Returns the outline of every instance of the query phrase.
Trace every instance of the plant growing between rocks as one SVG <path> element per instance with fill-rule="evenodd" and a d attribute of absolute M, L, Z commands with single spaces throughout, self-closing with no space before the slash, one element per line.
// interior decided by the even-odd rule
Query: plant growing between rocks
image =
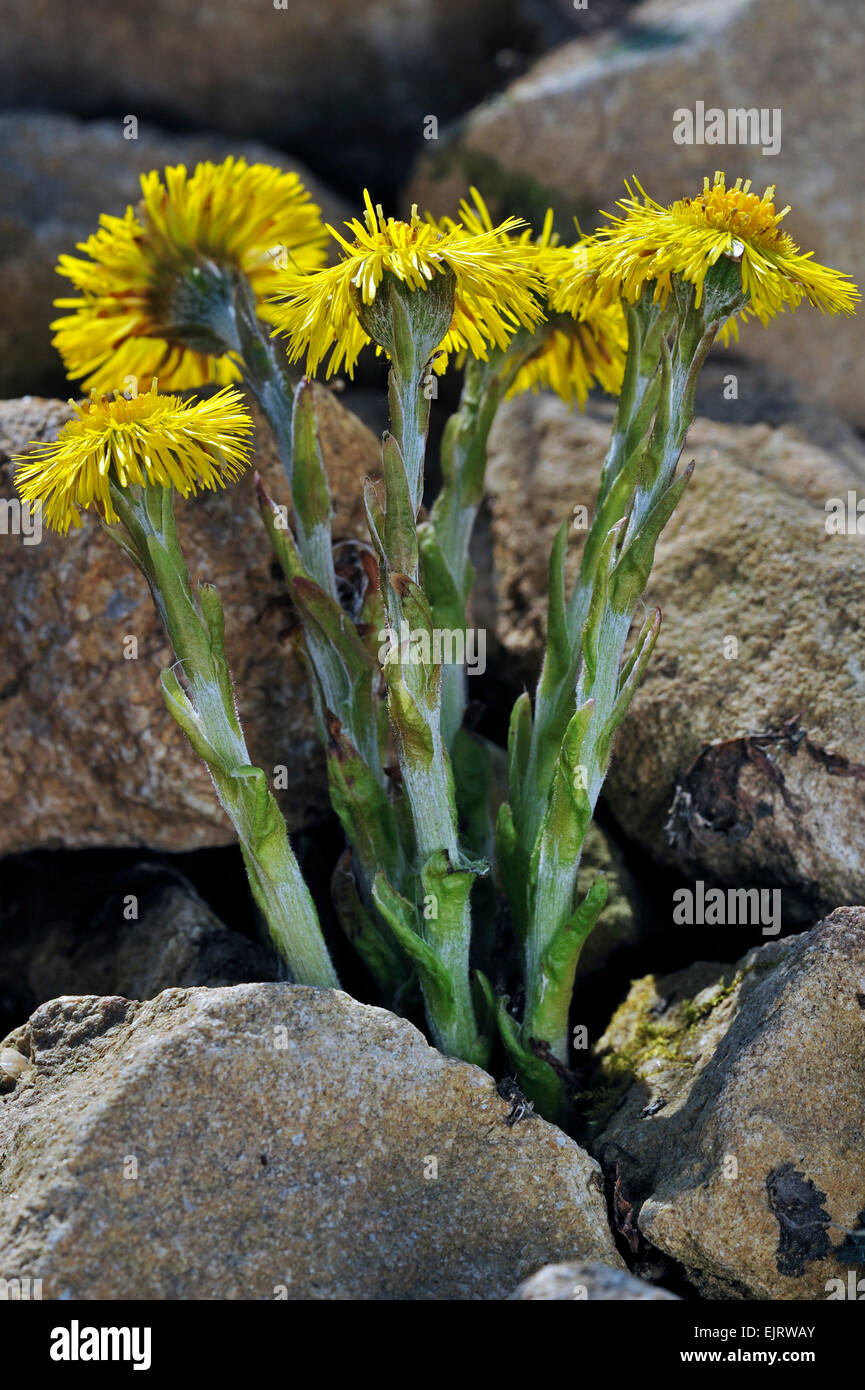
<path fill-rule="evenodd" d="M 250 765 L 226 657 L 222 609 L 212 586 L 193 591 L 174 528 L 173 497 L 232 482 L 248 460 L 251 420 L 232 382 L 244 381 L 273 429 L 285 468 L 292 515 L 258 488 L 263 522 L 297 611 L 333 804 L 349 846 L 333 872 L 333 900 L 340 921 L 390 1007 L 401 1009 L 420 989 L 431 1038 L 442 1051 L 487 1067 L 497 1034 L 526 1094 L 549 1119 L 565 1120 L 569 1008 L 580 950 L 603 911 L 607 887 L 601 875 L 580 901 L 575 891 L 581 851 L 609 765 L 616 733 L 651 657 L 662 616 L 643 605 L 657 541 L 687 486 L 693 466 L 679 467 L 701 368 L 714 341 L 751 315 L 764 322 L 807 299 L 823 311 L 851 313 L 859 296 L 848 277 L 815 263 L 783 230 L 771 187 L 761 197 L 718 173 L 697 196 L 666 208 L 630 191 L 607 226 L 569 246 L 558 242 L 549 215 L 537 236 L 515 217 L 494 226 L 478 193 L 452 219 L 390 218 L 370 202 L 336 239 L 339 260 L 324 266 L 326 232 L 296 176 L 231 161 L 146 176 L 140 206 L 112 219 L 59 267 L 80 292 L 54 327 L 68 370 L 94 392 L 56 441 L 18 459 L 21 497 L 63 531 L 91 504 L 146 579 L 178 660 L 161 678 L 165 703 L 207 768 L 238 836 L 254 896 L 296 981 L 338 985 L 313 904 L 263 770 Z M 526 389 L 549 388 L 581 406 L 595 385 L 619 400 L 576 585 L 565 591 L 566 522 L 550 556 L 547 646 L 537 690 L 520 696 L 512 710 L 504 780 L 494 750 L 472 731 L 463 654 L 470 618 L 472 529 L 483 496 L 487 440 L 500 399 Z M 364 490 L 369 535 L 350 581 L 335 567 L 328 482 L 318 438 L 316 372 L 352 371 L 366 344 L 388 359 L 390 427 L 382 442 L 383 487 Z M 444 428 L 440 493 L 424 514 L 426 446 L 434 377 L 454 364 L 464 368 L 461 403 Z M 196 404 L 138 389 L 139 376 L 175 391 L 215 381 L 223 390 Z M 520 989 L 518 1010 L 498 985 L 509 976 Z"/>

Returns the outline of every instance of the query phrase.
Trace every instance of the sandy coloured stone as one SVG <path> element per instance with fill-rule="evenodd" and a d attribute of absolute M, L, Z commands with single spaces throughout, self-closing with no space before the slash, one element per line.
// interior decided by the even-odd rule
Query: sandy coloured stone
<path fill-rule="evenodd" d="M 114 997 L 63 998 L 48 1002 L 5 1041 L 33 1063 L 25 1078 L 0 1103 L 0 1265 L 10 1276 L 42 1278 L 44 1298 L 247 1299 L 501 1299 L 540 1265 L 582 1258 L 622 1267 L 610 1234 L 597 1164 L 564 1133 L 535 1116 L 509 1126 L 508 1109 L 486 1072 L 438 1054 L 410 1023 L 337 992 L 276 983 L 221 989 L 169 990 L 147 1004 Z"/>

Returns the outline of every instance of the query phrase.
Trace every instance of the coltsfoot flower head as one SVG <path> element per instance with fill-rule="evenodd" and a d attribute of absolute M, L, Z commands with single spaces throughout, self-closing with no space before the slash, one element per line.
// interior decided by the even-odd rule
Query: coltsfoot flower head
<path fill-rule="evenodd" d="M 546 319 L 533 334 L 532 350 L 515 375 L 507 391 L 508 398 L 527 390 L 551 389 L 567 403 L 583 408 L 591 389 L 596 386 L 616 396 L 621 388 L 627 349 L 627 332 L 624 314 L 617 300 L 607 305 L 588 301 L 576 307 L 575 313 L 556 313 L 552 307 L 563 279 L 585 260 L 590 241 L 582 239 L 573 245 L 562 244 L 553 228 L 554 212 L 548 209 L 540 232 L 536 235 L 529 227 L 516 234 L 499 228 L 498 235 L 503 242 L 516 242 L 530 258 L 540 279 Z M 440 225 L 446 229 L 460 224 L 475 235 L 495 231 L 487 205 L 477 188 L 470 188 L 472 202 L 461 202 L 458 224 L 447 218 Z"/>
<path fill-rule="evenodd" d="M 62 532 L 81 524 L 79 510 L 95 505 L 108 523 L 118 519 L 111 500 L 110 484 L 129 485 L 151 483 L 174 488 L 183 496 L 223 486 L 241 475 L 250 454 L 253 421 L 238 390 L 228 387 L 206 400 L 184 401 L 173 395 L 158 395 L 154 381 L 152 389 L 131 399 L 94 396 L 75 405 L 75 416 L 61 430 L 56 442 L 39 444 L 15 459 L 15 481 L 23 501 L 41 506 L 46 524 Z"/>
<path fill-rule="evenodd" d="M 617 304 L 597 308 L 583 320 L 564 315 L 556 315 L 545 325 L 539 336 L 538 348 L 519 369 L 506 394 L 508 398 L 525 391 L 552 390 L 567 404 L 576 403 L 580 410 L 584 408 L 590 391 L 596 386 L 612 395 L 618 395 L 622 385 L 627 345 L 627 334 L 624 317 Z"/>
<path fill-rule="evenodd" d="M 450 325 L 440 345 L 445 352 L 467 351 L 484 360 L 491 346 L 504 347 L 520 326 L 531 327 L 543 317 L 536 295 L 541 283 L 531 255 L 524 246 L 504 235 L 524 225 L 517 218 L 508 218 L 497 228 L 472 230 L 457 222 L 445 228 L 421 219 L 414 207 L 408 222 L 385 216 L 366 191 L 364 218 L 346 222 L 351 239 L 328 227 L 344 253 L 338 265 L 303 276 L 292 269 L 281 276 L 271 315 L 277 331 L 289 337 L 288 356 L 294 362 L 307 355 L 307 371 L 313 375 L 329 352 L 327 377 L 343 366 L 351 376 L 361 349 L 371 341 L 359 315 L 373 303 L 387 274 L 401 282 L 410 291 L 425 292 L 439 275 L 453 275 L 454 301 Z"/>
<path fill-rule="evenodd" d="M 224 383 L 238 379 L 241 373 L 218 339 L 201 321 L 201 306 L 209 297 L 218 306 L 227 272 L 239 271 L 249 280 L 257 298 L 259 315 L 266 317 L 265 296 L 270 292 L 282 263 L 306 272 L 324 264 L 326 237 L 319 211 L 296 174 L 230 157 L 220 164 L 201 163 L 190 176 L 183 165 L 141 176 L 142 200 L 122 217 L 102 216 L 99 229 L 78 247 L 87 257 L 61 256 L 57 271 L 71 281 L 81 297 L 57 299 L 57 307 L 74 311 L 54 321 L 55 343 L 72 378 L 85 377 L 86 389 L 122 390 L 129 376 L 148 381 L 156 374 L 164 387 L 184 389 L 210 382 Z"/>
<path fill-rule="evenodd" d="M 723 256 L 740 264 L 742 291 L 750 297 L 739 317 L 757 316 L 764 325 L 788 306 L 794 308 L 805 298 L 822 311 L 853 313 L 860 293 L 847 275 L 815 262 L 810 252 L 803 253 L 780 225 L 791 208 L 775 209 L 775 188 L 769 186 L 760 197 L 751 190 L 751 181 L 739 179 L 729 188 L 723 172 L 717 171 L 711 184 L 705 177 L 702 193 L 692 198 L 683 198 L 666 207 L 654 202 L 636 182 L 642 200 L 629 192 L 617 205 L 624 215 L 607 214 L 611 225 L 599 228 L 585 262 L 563 279 L 556 300 L 557 308 L 573 312 L 596 299 L 605 304 L 618 296 L 634 303 L 651 282 L 655 302 L 666 303 L 674 274 L 695 287 L 697 307 L 702 301 L 707 273 Z"/>

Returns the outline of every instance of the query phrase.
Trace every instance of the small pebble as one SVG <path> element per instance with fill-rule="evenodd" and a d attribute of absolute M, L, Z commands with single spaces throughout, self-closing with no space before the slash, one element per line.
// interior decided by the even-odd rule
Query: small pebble
<path fill-rule="evenodd" d="M 29 1061 L 19 1051 L 9 1048 L 1 1048 L 0 1053 L 0 1079 L 17 1081 L 20 1077 L 29 1067 Z"/>

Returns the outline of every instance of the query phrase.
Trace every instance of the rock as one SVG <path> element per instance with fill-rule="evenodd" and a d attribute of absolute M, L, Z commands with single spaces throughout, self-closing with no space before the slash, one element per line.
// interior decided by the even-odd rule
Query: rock
<path fill-rule="evenodd" d="M 510 1299 L 521 1301 L 541 1300 L 572 1301 L 596 1300 L 613 1301 L 679 1301 L 678 1296 L 659 1287 L 632 1276 L 620 1269 L 614 1269 L 596 1261 L 545 1266 L 518 1287 Z"/>
<path fill-rule="evenodd" d="M 4 9 L 4 41 L 0 67 L 0 89 L 6 107 L 41 105 L 86 116 L 115 113 L 118 129 L 126 113 L 137 115 L 142 136 L 152 120 L 180 129 L 215 129 L 234 136 L 257 137 L 292 150 L 356 188 L 360 179 L 390 180 L 425 136 L 424 119 L 429 113 L 442 123 L 482 97 L 500 77 L 494 64 L 498 48 L 518 42 L 526 29 L 521 0 L 399 0 L 373 0 L 361 9 L 347 0 L 316 0 L 315 6 L 300 6 L 288 0 L 197 0 L 196 4 L 156 0 L 148 11 L 92 0 L 85 23 L 78 23 L 52 0 L 14 0 Z"/>
<path fill-rule="evenodd" d="M 666 202 L 694 193 L 717 167 L 760 186 L 776 183 L 781 205 L 793 204 L 786 224 L 795 240 L 818 259 L 865 282 L 865 246 L 861 234 L 865 208 L 865 178 L 860 165 L 840 152 L 856 149 L 865 138 L 865 109 L 860 99 L 865 37 L 858 0 L 788 0 L 781 23 L 775 0 L 651 0 L 633 12 L 633 23 L 625 30 L 567 44 L 544 57 L 502 95 L 490 99 L 423 154 L 405 197 L 437 213 L 452 212 L 471 183 L 477 184 L 499 214 L 516 213 L 538 220 L 549 202 L 560 212 L 560 228 L 566 235 L 575 212 L 587 231 L 599 224 L 598 209 L 610 210 L 634 173 L 657 201 Z M 814 400 L 833 406 L 858 425 L 865 424 L 860 365 L 865 344 L 865 320 L 825 318 L 806 307 L 766 332 L 754 321 L 742 333 L 742 347 L 749 357 L 782 366 Z M 674 111 L 694 111 L 697 97 L 706 108 L 778 111 L 782 123 L 780 151 L 765 156 L 762 144 L 677 144 L 674 140 Z"/>
<path fill-rule="evenodd" d="M 339 226 L 349 211 L 333 196 L 298 161 L 271 148 L 218 136 L 173 136 L 153 128 L 142 129 L 137 140 L 124 139 L 121 120 L 86 123 L 68 117 L 31 113 L 0 114 L 0 292 L 4 314 L 0 327 L 0 395 L 61 391 L 66 376 L 61 361 L 51 342 L 50 323 L 59 315 L 52 301 L 72 291 L 55 270 L 60 253 L 75 253 L 76 244 L 96 231 L 101 213 L 119 215 L 140 197 L 139 174 L 169 164 L 220 161 L 232 154 L 287 169 L 296 168 L 327 220 Z"/>
<path fill-rule="evenodd" d="M 62 998 L 44 1005 L 4 1043 L 32 1064 L 0 1109 L 0 1247 L 4 1271 L 43 1279 L 44 1298 L 241 1299 L 500 1299 L 543 1263 L 582 1258 L 622 1267 L 610 1236 L 596 1162 L 560 1131 L 535 1116 L 510 1127 L 493 1079 L 475 1067 L 441 1056 L 410 1023 L 337 992 L 276 983 L 211 990 L 169 990 L 147 1004 L 106 997 Z"/>
<path fill-rule="evenodd" d="M 0 854 L 31 847 L 136 845 L 177 851 L 232 842 L 232 827 L 218 806 L 210 781 L 163 705 L 158 672 L 173 659 L 143 580 L 90 513 L 79 530 L 65 537 L 45 530 L 38 545 L 26 536 L 0 532 L 0 585 L 7 611 L 5 639 L 0 652 L 0 692 L 5 734 L 0 748 Z M 292 618 L 282 577 L 277 578 L 257 508 L 251 467 L 236 486 L 177 504 L 179 530 L 192 577 L 215 582 L 226 609 L 227 646 L 253 761 L 268 770 L 287 767 L 287 787 L 279 794 L 291 829 L 320 820 L 328 804 L 324 763 L 315 729 L 307 681 L 293 645 Z M 378 447 L 372 435 L 327 391 L 322 392 L 321 437 L 336 506 L 335 537 L 365 536 L 361 479 L 377 469 Z M 71 412 L 61 402 L 28 398 L 0 403 L 0 496 L 15 497 L 8 458 L 34 441 L 52 438 Z M 287 485 L 267 425 L 257 416 L 255 464 L 275 499 L 287 499 Z M 124 660 L 124 637 L 137 637 L 137 659 Z"/>
<path fill-rule="evenodd" d="M 13 1000 L 19 1001 L 16 1021 L 42 1003 L 60 995 L 107 994 L 146 1001 L 169 987 L 220 986 L 279 978 L 279 964 L 271 951 L 225 925 L 179 872 L 144 863 L 106 873 L 103 878 L 77 885 L 77 900 L 60 902 L 60 893 L 35 907 L 33 899 L 10 912 L 4 923 L 4 945 L 0 976 L 0 1001 L 8 1018 Z"/>
<path fill-rule="evenodd" d="M 650 1243 L 681 1263 L 689 1279 L 706 1297 L 729 1299 L 824 1299 L 856 1263 L 849 1233 L 865 1225 L 862 1154 L 865 1134 L 865 910 L 841 908 L 810 931 L 752 949 L 735 967 L 700 963 L 657 981 L 651 976 L 636 982 L 598 1045 L 606 1105 L 615 1111 L 592 1148 L 606 1162 L 619 1161 L 622 1193 L 634 1204 L 639 1232 Z"/>
<path fill-rule="evenodd" d="M 865 450 L 852 433 L 832 452 L 808 440 L 799 427 L 739 426 L 697 420 L 683 455 L 696 460 L 695 476 L 660 542 L 645 601 L 662 608 L 664 625 L 647 673 L 618 736 L 604 796 L 621 828 L 655 858 L 690 876 L 708 875 L 727 885 L 779 887 L 786 920 L 803 923 L 838 904 L 865 898 L 865 718 L 865 539 L 826 533 L 827 500 L 864 492 Z M 479 613 L 524 673 L 537 669 L 546 611 L 547 559 L 555 531 L 578 504 L 593 508 L 609 420 L 571 415 L 554 397 L 519 397 L 501 410 L 491 442 L 489 484 L 496 611 Z M 585 532 L 573 530 L 570 560 L 573 575 Z"/>

